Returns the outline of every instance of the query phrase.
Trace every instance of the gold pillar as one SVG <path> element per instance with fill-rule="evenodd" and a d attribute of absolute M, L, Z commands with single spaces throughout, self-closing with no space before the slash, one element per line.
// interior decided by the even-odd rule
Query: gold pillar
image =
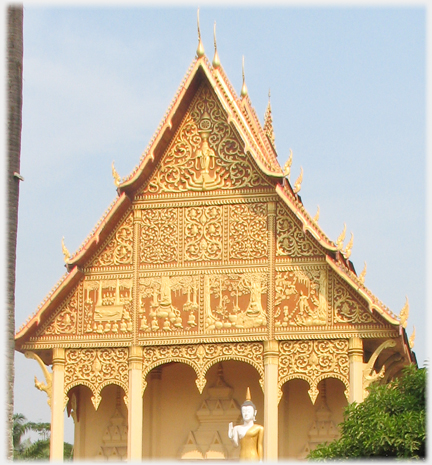
<path fill-rule="evenodd" d="M 264 459 L 267 461 L 277 461 L 278 457 L 278 341 L 274 340 L 264 341 Z"/>
<path fill-rule="evenodd" d="M 128 461 L 142 461 L 142 455 L 143 418 L 142 376 L 142 365 L 143 349 L 139 346 L 131 346 L 129 349 L 129 385 L 128 408 L 128 442 L 127 455 Z"/>
<path fill-rule="evenodd" d="M 50 461 L 63 461 L 64 455 L 64 409 L 65 405 L 64 386 L 65 352 L 64 348 L 53 348 L 53 362 L 52 385 L 51 410 L 51 427 L 50 450 Z"/>
<path fill-rule="evenodd" d="M 349 403 L 355 402 L 359 403 L 363 401 L 363 346 L 362 339 L 357 337 L 353 337 L 349 339 L 348 351 L 349 359 L 349 381 L 350 385 L 349 392 Z"/>

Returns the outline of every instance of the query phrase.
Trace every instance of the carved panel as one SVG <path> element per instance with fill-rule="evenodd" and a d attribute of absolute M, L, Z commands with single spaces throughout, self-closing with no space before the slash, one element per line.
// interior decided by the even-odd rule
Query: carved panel
<path fill-rule="evenodd" d="M 123 388 L 127 397 L 128 393 L 128 349 L 124 348 L 108 348 L 104 349 L 67 349 L 65 352 L 65 394 L 73 387 L 80 384 L 88 386 L 93 393 L 92 402 L 96 410 L 100 404 L 101 398 L 100 394 L 103 388 L 109 384 L 117 384 Z"/>
<path fill-rule="evenodd" d="M 321 255 L 320 251 L 305 234 L 295 218 L 289 210 L 279 202 L 277 208 L 277 232 L 276 255 L 279 256 L 288 256 L 291 258 L 298 258 Z"/>
<path fill-rule="evenodd" d="M 230 207 L 229 226 L 229 255 L 231 259 L 245 259 L 249 260 L 263 258 L 268 255 L 267 234 L 267 205 L 264 203 L 256 203 L 254 204 L 233 205 Z"/>
<path fill-rule="evenodd" d="M 131 213 L 122 225 L 118 229 L 103 251 L 99 254 L 92 264 L 92 266 L 104 266 L 121 265 L 132 264 L 133 250 L 133 217 Z"/>
<path fill-rule="evenodd" d="M 195 371 L 197 375 L 196 384 L 201 394 L 206 383 L 205 376 L 210 367 L 219 362 L 226 360 L 236 360 L 248 363 L 255 367 L 260 375 L 260 383 L 263 388 L 264 367 L 263 356 L 263 346 L 261 342 L 250 342 L 246 343 L 233 343 L 211 344 L 166 346 L 144 347 L 143 356 L 143 391 L 148 383 L 145 380 L 148 373 L 155 367 L 165 363 L 176 362 L 184 363 L 190 365 Z"/>
<path fill-rule="evenodd" d="M 140 259 L 141 263 L 157 264 L 172 263 L 178 261 L 178 209 L 174 208 L 162 208 L 158 209 L 152 209 L 144 210 L 142 216 L 140 242 Z"/>
<path fill-rule="evenodd" d="M 206 331 L 211 331 L 215 329 L 219 329 L 234 328 L 239 329 L 265 327 L 267 323 L 266 307 L 267 305 L 267 277 L 265 273 L 246 273 L 242 274 L 226 274 L 204 275 L 204 322 Z"/>
<path fill-rule="evenodd" d="M 317 388 L 318 383 L 323 379 L 329 377 L 339 378 L 345 385 L 347 389 L 345 393 L 348 397 L 349 381 L 349 371 L 348 340 L 317 340 L 315 341 L 285 341 L 280 343 L 279 370 L 279 388 L 287 381 L 291 379 L 298 378 L 306 380 L 310 386 L 309 394 L 313 403 L 314 403 L 319 392 Z"/>
<path fill-rule="evenodd" d="M 191 207 L 185 209 L 185 255 L 184 257 L 185 261 L 195 261 L 218 260 L 222 258 L 222 206 L 209 206 L 207 207 Z"/>
<path fill-rule="evenodd" d="M 365 302 L 363 306 L 351 293 L 346 284 L 342 283 L 335 275 L 334 292 L 333 296 L 334 304 L 334 319 L 335 323 L 365 324 L 377 322 L 370 313 Z"/>
<path fill-rule="evenodd" d="M 296 326 L 304 327 L 305 326 L 326 325 L 328 322 L 328 284 L 326 268 L 322 266 L 314 266 L 300 267 L 296 266 L 288 271 L 281 271 L 276 273 L 275 296 L 275 327 L 281 330 Z"/>
<path fill-rule="evenodd" d="M 38 332 L 37 336 L 48 336 L 73 335 L 77 334 L 78 309 L 79 303 L 79 291 L 76 289 L 71 298 L 64 303 L 61 308 L 51 320 Z"/>
<path fill-rule="evenodd" d="M 156 276 L 154 277 L 140 278 L 139 283 L 139 296 L 140 300 L 139 317 L 140 324 L 139 331 L 149 333 L 162 332 L 162 333 L 186 330 L 196 332 L 197 330 L 197 320 L 199 305 L 199 276 Z"/>
<path fill-rule="evenodd" d="M 153 174 L 151 180 L 143 191 L 150 193 L 200 191 L 207 191 L 217 189 L 233 189 L 231 188 L 270 186 L 251 160 L 243 151 L 244 144 L 238 135 L 228 123 L 226 115 L 212 89 L 204 82 L 196 95 L 179 129 L 164 156 L 162 162 Z"/>
<path fill-rule="evenodd" d="M 112 337 L 116 335 L 124 335 L 132 333 L 132 279 L 123 278 L 103 279 L 102 278 L 95 280 L 86 280 L 84 283 L 84 334 L 93 334 L 106 335 Z"/>

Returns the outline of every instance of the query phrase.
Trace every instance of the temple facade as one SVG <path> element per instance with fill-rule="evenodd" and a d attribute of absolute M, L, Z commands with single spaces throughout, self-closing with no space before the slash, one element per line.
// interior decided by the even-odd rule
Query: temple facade
<path fill-rule="evenodd" d="M 348 402 L 362 402 L 367 395 L 366 387 L 373 381 L 385 383 L 397 376 L 405 365 L 417 362 L 405 332 L 407 307 L 397 317 L 364 286 L 364 273 L 357 275 L 350 259 L 352 243 L 344 247 L 345 232 L 335 241 L 329 239 L 303 205 L 299 193 L 302 179 L 290 183 L 290 161 L 281 169 L 275 148 L 270 104 L 262 125 L 250 102 L 245 82 L 238 97 L 222 69 L 216 52 L 210 64 L 199 39 L 197 54 L 159 127 L 133 173 L 121 179 L 112 166 L 118 196 L 80 248 L 71 256 L 64 247 L 67 272 L 16 335 L 16 349 L 38 362 L 46 378 L 35 385 L 46 392 L 52 413 L 51 460 L 63 460 L 64 409 L 73 417 L 75 427 L 74 460 L 237 459 L 239 452 L 228 438 L 228 424 L 241 421 L 240 409 L 248 386 L 257 409 L 257 423 L 264 426 L 264 459 L 303 459 L 318 443 L 335 439 Z"/>

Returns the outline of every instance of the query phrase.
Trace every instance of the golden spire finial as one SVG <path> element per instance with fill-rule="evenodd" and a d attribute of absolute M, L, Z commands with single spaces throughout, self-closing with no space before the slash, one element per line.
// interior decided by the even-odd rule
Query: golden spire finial
<path fill-rule="evenodd" d="M 409 304 L 407 296 L 406 297 L 406 301 L 403 308 L 402 309 L 399 316 L 400 320 L 400 324 L 404 327 L 402 328 L 406 328 L 409 314 Z"/>
<path fill-rule="evenodd" d="M 353 238 L 354 236 L 352 232 L 351 233 L 351 237 L 349 242 L 346 247 L 345 252 L 346 259 L 350 259 L 349 258 L 351 254 L 351 250 L 353 245 Z"/>
<path fill-rule="evenodd" d="M 264 131 L 267 136 L 273 145 L 274 145 L 275 139 L 271 110 L 270 95 L 270 88 L 269 91 L 268 95 L 269 99 L 266 111 L 264 118 Z"/>
<path fill-rule="evenodd" d="M 343 241 L 345 240 L 346 230 L 346 225 L 344 222 L 344 228 L 342 232 L 338 238 L 336 244 L 338 250 L 341 251 L 343 247 Z"/>
<path fill-rule="evenodd" d="M 197 20 L 198 38 L 198 45 L 196 53 L 198 58 L 201 58 L 203 55 L 204 57 L 204 47 L 201 40 L 200 28 L 199 19 L 199 9 L 198 7 L 197 14 Z"/>
<path fill-rule="evenodd" d="M 313 216 L 313 220 L 317 223 L 319 219 L 320 211 L 319 204 L 317 207 L 317 211 L 314 217 Z"/>
<path fill-rule="evenodd" d="M 120 183 L 120 177 L 116 170 L 114 166 L 114 160 L 112 163 L 112 175 L 114 180 L 114 184 L 118 187 Z"/>
<path fill-rule="evenodd" d="M 283 175 L 289 179 L 291 166 L 292 165 L 293 155 L 292 149 L 290 149 L 290 154 L 289 158 L 285 164 L 284 167 Z"/>
<path fill-rule="evenodd" d="M 364 263 L 364 267 L 362 271 L 358 277 L 361 283 L 364 284 L 367 268 L 367 265 L 365 261 Z"/>
<path fill-rule="evenodd" d="M 293 189 L 295 194 L 297 194 L 301 189 L 301 185 L 303 177 L 303 169 L 301 166 L 301 171 L 299 176 L 296 181 L 294 185 L 294 189 Z"/>
<path fill-rule="evenodd" d="M 70 256 L 70 254 L 64 243 L 64 236 L 62 239 L 62 250 L 64 257 L 65 264 L 66 263 L 68 263 Z"/>
<path fill-rule="evenodd" d="M 251 388 L 247 387 L 246 396 L 246 401 L 251 401 L 251 398 L 250 389 Z"/>
<path fill-rule="evenodd" d="M 414 348 L 415 332 L 415 326 L 413 326 L 413 332 L 410 337 L 409 340 L 409 345 L 412 350 Z"/>
<path fill-rule="evenodd" d="M 241 96 L 242 98 L 246 96 L 248 92 L 247 89 L 247 87 L 245 81 L 244 64 L 244 55 L 242 58 L 242 78 L 243 82 L 241 92 Z"/>
<path fill-rule="evenodd" d="M 214 47 L 215 51 L 214 55 L 213 62 L 212 61 L 213 68 L 217 69 L 220 65 L 220 61 L 217 50 L 216 35 L 216 20 L 214 23 Z"/>

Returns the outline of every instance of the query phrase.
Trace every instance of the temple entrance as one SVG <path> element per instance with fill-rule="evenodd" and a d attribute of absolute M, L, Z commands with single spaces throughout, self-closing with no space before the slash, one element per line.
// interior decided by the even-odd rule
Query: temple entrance
<path fill-rule="evenodd" d="M 231 361 L 224 361 L 215 364 L 208 371 L 206 375 L 207 382 L 201 395 L 196 385 L 196 373 L 189 365 L 178 363 L 168 363 L 155 368 L 146 376 L 147 386 L 144 392 L 143 427 L 143 459 L 182 459 L 186 460 L 207 459 L 229 459 L 238 458 L 239 450 L 235 449 L 227 435 L 229 422 L 236 424 L 241 420 L 240 406 L 245 399 L 247 386 L 251 389 L 252 398 L 258 410 L 256 422 L 263 425 L 263 394 L 259 381 L 259 375 L 255 368 L 245 362 Z"/>
<path fill-rule="evenodd" d="M 124 400 L 125 393 L 122 388 L 112 383 L 101 390 L 101 401 L 96 411 L 92 401 L 92 392 L 88 387 L 81 385 L 74 387 L 69 393 L 71 414 L 74 418 L 75 426 L 74 460 L 89 459 L 101 461 L 111 460 L 118 461 L 124 461 L 127 457 L 127 447 L 128 413 Z"/>
<path fill-rule="evenodd" d="M 282 396 L 279 406 L 279 459 L 304 459 L 312 449 L 322 442 L 330 442 L 339 436 L 338 426 L 343 420 L 343 411 L 347 404 L 347 400 L 344 393 L 346 387 L 339 379 L 328 378 L 321 381 L 318 385 L 319 394 L 313 405 L 308 392 L 309 384 L 301 379 L 293 379 L 282 385 Z"/>

